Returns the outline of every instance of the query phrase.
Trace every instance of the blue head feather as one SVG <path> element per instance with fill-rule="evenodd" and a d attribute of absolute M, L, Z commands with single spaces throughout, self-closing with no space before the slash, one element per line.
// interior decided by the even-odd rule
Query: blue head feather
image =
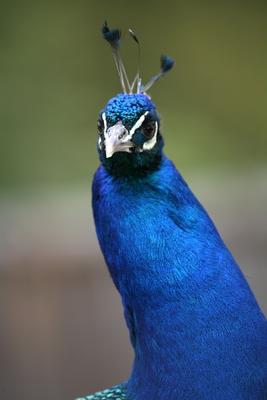
<path fill-rule="evenodd" d="M 112 124 L 114 124 L 120 120 L 127 126 L 132 126 L 138 118 L 142 115 L 147 111 L 151 112 L 156 110 L 156 106 L 147 95 L 140 93 L 138 94 L 130 94 L 132 95 L 124 94 L 119 94 L 109 100 L 103 111 L 106 113 L 107 120 Z"/>

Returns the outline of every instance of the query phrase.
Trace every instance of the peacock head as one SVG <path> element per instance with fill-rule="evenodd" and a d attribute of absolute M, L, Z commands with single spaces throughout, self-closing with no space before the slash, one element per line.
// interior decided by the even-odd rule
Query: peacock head
<path fill-rule="evenodd" d="M 169 56 L 162 56 L 160 72 L 151 78 L 147 84 L 143 85 L 140 76 L 139 69 L 132 83 L 129 80 L 119 52 L 120 42 L 120 31 L 116 29 L 110 30 L 105 22 L 102 30 L 103 36 L 111 45 L 116 66 L 123 92 L 109 100 L 104 109 L 100 112 L 98 120 L 98 149 L 101 161 L 105 168 L 113 175 L 123 175 L 127 176 L 132 175 L 144 175 L 156 169 L 160 162 L 162 153 L 163 141 L 160 131 L 160 119 L 155 106 L 147 92 L 150 87 L 173 67 L 174 62 Z M 138 45 L 138 53 L 140 56 L 140 46 L 136 35 L 130 28 L 129 33 Z"/>

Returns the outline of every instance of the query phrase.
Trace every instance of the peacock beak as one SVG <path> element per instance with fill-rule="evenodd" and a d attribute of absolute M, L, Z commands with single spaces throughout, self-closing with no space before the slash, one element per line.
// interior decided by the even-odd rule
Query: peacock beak
<path fill-rule="evenodd" d="M 131 136 L 128 131 L 122 123 L 121 121 L 118 121 L 115 125 L 107 129 L 107 130 L 105 134 L 105 146 L 106 158 L 111 158 L 114 153 L 119 152 L 130 152 L 130 147 L 131 149 L 134 145 L 131 141 Z"/>

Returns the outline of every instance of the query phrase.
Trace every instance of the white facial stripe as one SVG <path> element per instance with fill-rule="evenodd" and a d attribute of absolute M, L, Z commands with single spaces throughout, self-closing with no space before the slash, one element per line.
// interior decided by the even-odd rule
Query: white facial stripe
<path fill-rule="evenodd" d="M 104 136 L 105 136 L 107 128 L 107 124 L 105 112 L 104 114 L 103 112 L 101 116 L 104 124 Z M 98 146 L 100 150 L 102 149 L 102 145 L 101 136 L 99 136 L 98 142 Z"/>
<path fill-rule="evenodd" d="M 156 120 L 155 122 L 155 132 L 152 138 L 144 143 L 143 146 L 143 150 L 150 150 L 155 146 L 157 139 L 158 126 L 158 122 Z"/>
<path fill-rule="evenodd" d="M 146 111 L 137 121 L 131 129 L 129 133 L 131 137 L 132 137 L 135 132 L 143 123 L 147 114 L 148 114 L 148 111 Z"/>
<path fill-rule="evenodd" d="M 104 113 L 102 113 L 102 117 L 104 124 L 104 136 L 106 133 L 107 129 L 107 125 L 106 114 Z"/>

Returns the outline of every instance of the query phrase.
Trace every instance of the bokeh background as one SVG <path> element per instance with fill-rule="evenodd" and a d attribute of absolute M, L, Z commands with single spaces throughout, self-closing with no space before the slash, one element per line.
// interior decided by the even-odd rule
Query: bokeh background
<path fill-rule="evenodd" d="M 119 299 L 106 270 L 95 236 L 90 203 L 91 180 L 98 163 L 96 151 L 96 123 L 98 113 L 108 99 L 120 90 L 110 50 L 98 31 L 105 19 L 125 32 L 129 26 L 135 29 L 141 42 L 142 74 L 145 80 L 158 71 L 160 54 L 167 53 L 176 59 L 176 68 L 150 91 L 162 116 L 167 155 L 172 158 L 198 197 L 208 210 L 247 277 L 263 309 L 267 311 L 266 281 L 267 277 L 267 173 L 267 3 L 263 1 L 167 1 L 27 0 L 0 3 L 0 123 L 1 145 L 0 170 L 0 393 L 1 399 L 70 400 L 125 379 L 129 373 L 132 356 Z M 134 75 L 137 65 L 137 48 L 126 35 L 123 46 L 123 54 L 130 76 Z"/>

